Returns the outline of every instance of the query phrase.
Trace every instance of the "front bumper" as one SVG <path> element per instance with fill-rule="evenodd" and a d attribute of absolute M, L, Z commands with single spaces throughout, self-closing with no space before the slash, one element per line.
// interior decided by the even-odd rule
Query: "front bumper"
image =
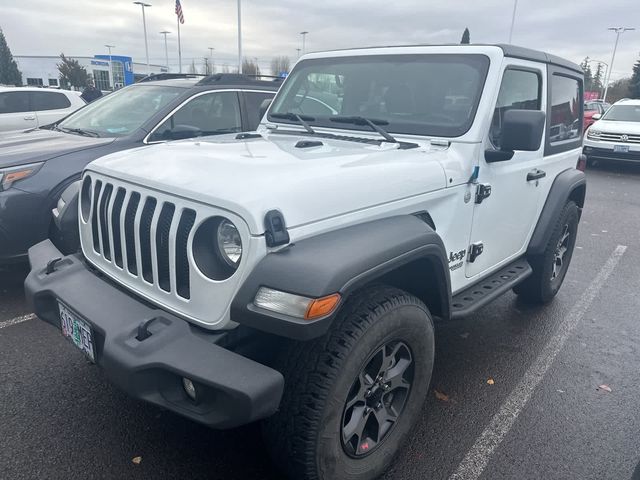
<path fill-rule="evenodd" d="M 285 381 L 279 372 L 255 361 L 233 352 L 219 345 L 229 333 L 207 332 L 165 311 L 152 307 L 113 285 L 89 269 L 79 255 L 65 256 L 56 265 L 54 273 L 46 274 L 46 265 L 52 259 L 63 256 L 48 239 L 28 249 L 32 269 L 25 282 L 26 295 L 37 316 L 60 329 L 58 301 L 61 301 L 92 326 L 96 351 L 96 361 L 113 383 L 135 398 L 147 401 L 214 428 L 231 428 L 269 416 L 278 409 Z M 192 401 L 183 390 L 182 377 L 190 378 L 196 384 L 197 402 Z M 148 329 L 151 335 L 142 341 L 137 339 L 139 323 L 152 319 Z"/>
<path fill-rule="evenodd" d="M 625 144 L 630 148 L 628 152 L 614 152 L 614 145 L 626 145 L 622 143 L 616 143 L 590 140 L 584 139 L 583 153 L 590 159 L 610 160 L 636 162 L 640 162 L 640 145 L 636 144 Z"/>

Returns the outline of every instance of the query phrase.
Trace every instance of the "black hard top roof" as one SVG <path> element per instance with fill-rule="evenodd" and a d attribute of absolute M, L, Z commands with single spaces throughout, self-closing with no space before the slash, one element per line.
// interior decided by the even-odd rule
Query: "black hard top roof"
<path fill-rule="evenodd" d="M 497 47 L 501 49 L 506 57 L 516 58 L 549 64 L 551 64 L 562 67 L 583 75 L 584 73 L 580 66 L 575 63 L 565 59 L 545 52 L 509 44 L 412 44 L 408 45 L 389 45 L 349 48 L 333 50 L 333 51 L 357 50 L 383 48 L 416 47 L 434 47 L 438 46 L 457 47 L 463 48 L 471 46 L 492 47 Z M 324 53 L 322 52 L 312 52 L 315 53 Z"/>

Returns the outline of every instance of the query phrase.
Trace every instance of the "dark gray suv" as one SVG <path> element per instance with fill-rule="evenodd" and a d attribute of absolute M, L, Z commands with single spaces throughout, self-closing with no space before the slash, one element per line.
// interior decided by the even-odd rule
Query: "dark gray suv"
<path fill-rule="evenodd" d="M 27 248 L 48 237 L 52 227 L 51 211 L 64 189 L 80 177 L 80 173 L 89 162 L 113 152 L 159 142 L 226 133 L 251 131 L 259 124 L 261 104 L 274 96 L 281 83 L 277 80 L 266 80 L 238 74 L 219 74 L 206 77 L 161 75 L 115 92 L 88 105 L 55 124 L 14 134 L 0 136 L 0 265 L 26 259 Z"/>

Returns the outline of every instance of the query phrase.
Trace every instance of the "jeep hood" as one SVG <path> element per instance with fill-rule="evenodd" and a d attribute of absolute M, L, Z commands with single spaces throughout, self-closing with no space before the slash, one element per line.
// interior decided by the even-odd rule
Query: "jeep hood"
<path fill-rule="evenodd" d="M 308 136 L 273 134 L 264 137 L 236 141 L 235 135 L 168 143 L 114 153 L 92 162 L 86 169 L 228 210 L 244 218 L 253 235 L 264 234 L 263 218 L 266 212 L 276 208 L 283 213 L 288 229 L 410 197 L 446 187 L 446 177 L 436 157 L 447 153 L 432 150 L 428 147 L 399 150 L 395 144 L 384 143 L 380 146 L 339 140 L 321 139 L 323 145 L 306 148 L 295 147 L 299 140 L 317 140 Z"/>
<path fill-rule="evenodd" d="M 115 140 L 111 138 L 102 138 L 86 137 L 78 135 L 43 129 L 35 129 L 0 135 L 0 168 L 44 161 L 66 154 L 88 149 L 108 144 Z"/>

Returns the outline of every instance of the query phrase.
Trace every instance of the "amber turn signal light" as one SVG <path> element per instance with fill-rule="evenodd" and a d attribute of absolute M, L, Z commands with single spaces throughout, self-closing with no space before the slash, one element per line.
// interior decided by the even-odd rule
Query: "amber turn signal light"
<path fill-rule="evenodd" d="M 311 320 L 328 315 L 334 311 L 338 305 L 341 298 L 340 294 L 336 293 L 331 295 L 313 300 L 308 307 L 304 317 L 307 320 Z"/>

